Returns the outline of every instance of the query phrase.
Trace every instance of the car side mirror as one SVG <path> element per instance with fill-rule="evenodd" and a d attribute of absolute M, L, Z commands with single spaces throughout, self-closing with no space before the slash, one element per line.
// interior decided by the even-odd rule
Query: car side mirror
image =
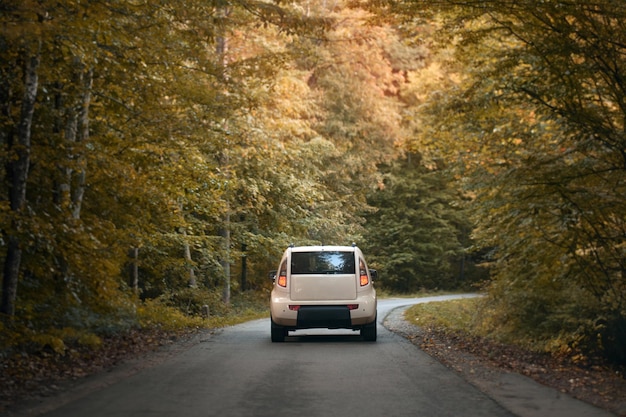
<path fill-rule="evenodd" d="M 277 273 L 277 270 L 273 270 L 268 273 L 268 277 L 273 281 L 275 281 Z"/>
<path fill-rule="evenodd" d="M 378 278 L 378 274 L 377 270 L 373 269 L 371 269 L 369 270 L 372 281 L 377 280 Z"/>

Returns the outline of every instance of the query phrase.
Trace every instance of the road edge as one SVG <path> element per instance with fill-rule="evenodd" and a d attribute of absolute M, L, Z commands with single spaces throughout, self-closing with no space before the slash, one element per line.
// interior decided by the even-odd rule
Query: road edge
<path fill-rule="evenodd" d="M 548 415 L 552 417 L 613 417 L 617 415 L 570 396 L 553 388 L 542 385 L 531 378 L 520 374 L 484 365 L 475 356 L 465 352 L 464 366 L 452 366 L 442 363 L 448 368 L 459 374 L 462 378 L 495 401 L 504 408 L 519 417 L 544 417 Z M 393 309 L 384 317 L 381 323 L 388 330 L 403 337 L 419 348 L 421 340 L 419 336 L 421 331 L 419 327 L 407 322 L 404 318 L 404 311 L 412 305 L 404 305 Z M 443 300 L 438 297 L 430 297 L 428 301 L 419 302 L 434 302 Z M 441 361 L 436 357 L 424 351 L 436 360 Z M 462 296 L 458 298 L 468 298 Z"/>

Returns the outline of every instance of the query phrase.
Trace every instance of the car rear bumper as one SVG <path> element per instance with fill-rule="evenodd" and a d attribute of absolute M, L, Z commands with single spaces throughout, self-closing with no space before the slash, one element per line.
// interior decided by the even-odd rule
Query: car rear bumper
<path fill-rule="evenodd" d="M 310 301 L 312 302 L 294 301 L 286 297 L 282 297 L 272 292 L 271 316 L 274 323 L 292 330 L 310 328 L 346 328 L 357 329 L 376 320 L 377 305 L 375 293 L 363 295 L 354 300 Z"/>

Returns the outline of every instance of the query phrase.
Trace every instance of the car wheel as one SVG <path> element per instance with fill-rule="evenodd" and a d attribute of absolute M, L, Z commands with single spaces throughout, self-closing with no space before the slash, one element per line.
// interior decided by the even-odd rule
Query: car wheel
<path fill-rule="evenodd" d="M 285 338 L 287 332 L 282 326 L 278 325 L 271 320 L 271 341 L 281 343 L 279 342 L 284 342 Z"/>
<path fill-rule="evenodd" d="M 366 341 L 372 341 L 372 342 L 377 340 L 377 331 L 376 318 L 372 323 L 366 324 L 361 330 L 361 335 L 364 339 Z"/>

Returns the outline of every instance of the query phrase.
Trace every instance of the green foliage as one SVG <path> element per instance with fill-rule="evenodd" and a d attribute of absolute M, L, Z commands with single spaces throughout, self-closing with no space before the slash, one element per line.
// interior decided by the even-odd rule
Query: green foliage
<path fill-rule="evenodd" d="M 71 349 L 77 347 L 84 347 L 96 350 L 102 345 L 102 338 L 103 334 L 98 335 L 91 330 L 75 327 L 51 328 L 46 330 L 29 328 L 14 323 L 6 326 L 0 324 L 0 357 L 7 356 L 13 353 L 20 352 L 28 353 L 39 352 L 48 352 L 60 355 L 65 355 Z"/>
<path fill-rule="evenodd" d="M 381 189 L 371 193 L 368 202 L 376 211 L 367 215 L 365 246 L 372 266 L 380 271 L 380 283 L 390 290 L 408 293 L 423 289 L 455 289 L 461 287 L 468 288 L 476 278 L 467 273 L 465 265 L 466 252 L 470 245 L 469 234 L 470 226 L 462 206 L 462 198 L 443 170 L 425 168 L 417 156 L 412 155 L 410 159 L 398 161 L 389 168 Z"/>
<path fill-rule="evenodd" d="M 39 319 L 36 327 L 30 327 L 16 321 L 5 323 L 0 321 L 0 357 L 7 357 L 21 352 L 31 354 L 52 354 L 61 356 L 71 354 L 71 349 L 86 348 L 97 351 L 102 345 L 105 338 L 124 336 L 138 329 L 157 329 L 164 332 L 178 332 L 200 328 L 216 328 L 241 323 L 249 320 L 268 317 L 268 301 L 266 292 L 249 292 L 236 295 L 229 306 L 221 302 L 221 295 L 214 291 L 191 289 L 186 289 L 155 299 L 135 302 L 132 313 L 125 321 L 119 320 L 115 323 L 111 314 L 99 318 L 97 323 L 91 318 L 92 322 L 77 323 L 71 322 L 69 327 L 60 327 L 56 325 L 60 320 L 43 323 Z M 209 317 L 204 316 L 203 305 L 209 305 Z M 90 320 L 83 315 L 84 319 Z"/>
<path fill-rule="evenodd" d="M 478 298 L 468 298 L 468 299 L 434 302 L 417 304 L 406 310 L 404 314 L 405 318 L 408 322 L 424 328 L 429 327 L 444 328 L 448 330 L 455 331 L 466 332 L 473 335 L 484 335 L 476 330 L 475 323 L 480 314 L 482 301 Z"/>
<path fill-rule="evenodd" d="M 273 150 L 258 165 L 255 150 L 265 140 L 276 151 L 277 145 L 265 135 L 256 136 L 252 111 L 265 101 L 275 75 L 285 64 L 286 33 L 319 34 L 328 22 L 298 15 L 297 8 L 241 3 L 228 8 L 228 13 L 207 2 L 155 4 L 79 3 L 69 1 L 53 5 L 12 2 L 5 4 L 0 32 L 1 78 L 0 146 L 3 165 L 12 159 L 13 135 L 23 125 L 19 110 L 22 103 L 25 53 L 40 44 L 36 111 L 28 132 L 30 164 L 25 207 L 20 212 L 6 205 L 1 210 L 2 241 L 19 242 L 19 282 L 14 317 L 2 317 L 19 331 L 49 334 L 52 328 L 92 329 L 98 333 L 126 329 L 136 324 L 135 293 L 147 298 L 176 293 L 190 284 L 191 271 L 203 289 L 221 286 L 225 278 L 220 261 L 232 262 L 238 254 L 225 249 L 219 232 L 225 228 L 225 213 L 247 215 L 261 209 L 272 196 L 269 190 L 273 183 L 254 180 L 260 176 L 274 176 Z M 250 254 L 261 254 L 260 264 L 266 263 L 268 247 L 292 240 L 279 231 L 271 236 L 271 224 L 231 226 L 240 233 L 237 244 L 247 238 Z M 2 170 L 3 188 L 0 192 L 4 202 L 15 186 Z M 227 36 L 232 50 L 225 58 L 217 46 Z M 5 245 L 1 246 L 3 258 L 9 259 Z M 247 36 L 250 29 L 255 28 L 255 37 Z M 297 185 L 297 176 L 287 182 Z"/>
<path fill-rule="evenodd" d="M 213 328 L 240 323 L 253 319 L 268 317 L 269 307 L 266 293 L 250 292 L 237 294 L 229 305 L 225 305 L 221 300 L 221 294 L 214 291 L 210 291 L 194 289 L 187 289 L 162 296 L 158 299 L 148 300 L 141 303 L 137 310 L 140 326 L 149 328 L 157 327 L 167 331 L 174 331 L 189 328 Z M 208 307 L 209 317 L 205 316 L 204 306 Z"/>
<path fill-rule="evenodd" d="M 424 328 L 434 328 L 483 338 L 500 343 L 521 347 L 537 353 L 547 353 L 556 357 L 566 357 L 575 361 L 583 361 L 591 355 L 606 353 L 599 350 L 597 345 L 588 345 L 587 332 L 593 328 L 600 333 L 601 327 L 593 323 L 593 310 L 597 307 L 590 304 L 580 303 L 581 295 L 566 291 L 547 291 L 544 298 L 533 292 L 526 298 L 522 298 L 522 292 L 512 290 L 518 298 L 513 300 L 511 296 L 493 293 L 487 298 L 475 298 L 414 305 L 405 312 L 405 318 L 411 323 Z M 538 308 L 545 312 L 551 309 L 545 321 L 530 323 L 537 315 L 531 311 Z M 559 297 L 560 307 L 554 307 L 554 303 L 547 301 L 552 296 Z M 514 301 L 524 306 L 524 309 L 515 308 L 507 303 Z"/>
<path fill-rule="evenodd" d="M 452 56 L 447 51 L 454 47 L 454 58 L 444 62 L 446 87 L 415 110 L 423 128 L 414 143 L 428 154 L 445 158 L 449 163 L 458 162 L 457 173 L 475 200 L 471 210 L 477 227 L 474 233 L 477 244 L 492 255 L 493 281 L 489 288 L 493 328 L 540 345 L 556 339 L 556 345 L 601 352 L 614 361 L 625 362 L 626 322 L 624 211 L 625 182 L 623 81 L 626 68 L 623 37 L 624 4 L 608 0 L 589 5 L 583 2 L 542 2 L 521 1 L 514 4 L 494 1 L 402 3 L 400 12 L 411 16 L 425 12 L 440 29 L 440 57 Z M 396 4 L 376 2 L 388 12 Z"/>
<path fill-rule="evenodd" d="M 221 295 L 219 291 L 211 291 L 200 288 L 182 288 L 162 294 L 158 299 L 158 303 L 165 306 L 172 307 L 186 315 L 200 317 L 204 314 L 203 307 L 207 306 L 211 314 L 216 315 L 222 315 L 226 314 L 228 310 L 228 306 L 224 305 L 221 300 Z"/>
<path fill-rule="evenodd" d="M 0 162 L 9 166 L 25 149 L 13 145 L 27 118 L 23 116 L 28 58 L 39 58 L 37 98 L 30 129 L 29 164 L 24 207 L 11 207 L 16 180 L 3 169 L 0 199 L 1 257 L 9 260 L 16 247 L 21 255 L 15 315 L 2 320 L 8 346 L 16 340 L 61 351 L 80 340 L 126 331 L 141 323 L 169 328 L 201 325 L 202 305 L 210 305 L 212 326 L 264 314 L 270 271 L 288 243 L 358 243 L 365 249 L 385 291 L 411 292 L 425 288 L 464 288 L 484 278 L 478 262 L 486 259 L 492 273 L 480 325 L 502 338 L 516 338 L 539 349 L 600 351 L 616 361 L 626 361 L 626 249 L 624 56 L 626 10 L 620 2 L 488 1 L 372 2 L 371 9 L 385 12 L 382 18 L 363 9 L 364 3 L 311 1 L 282 4 L 243 2 L 226 4 L 191 0 L 164 3 L 5 2 L 0 22 Z M 226 281 L 236 294 L 230 306 L 221 300 Z M 392 11 L 410 18 L 397 21 Z"/>
<path fill-rule="evenodd" d="M 160 328 L 166 331 L 172 331 L 192 327 L 206 327 L 206 320 L 198 316 L 193 317 L 186 314 L 177 308 L 168 305 L 163 303 L 158 300 L 146 300 L 137 310 L 139 323 L 142 327 L 151 328 Z"/>

